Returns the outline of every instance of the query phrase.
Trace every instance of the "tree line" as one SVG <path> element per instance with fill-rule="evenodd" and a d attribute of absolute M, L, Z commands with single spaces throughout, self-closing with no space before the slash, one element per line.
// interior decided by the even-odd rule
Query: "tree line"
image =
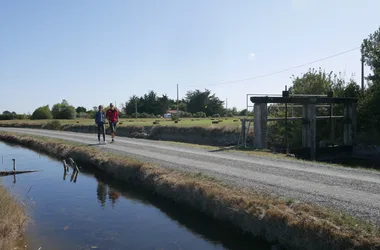
<path fill-rule="evenodd" d="M 224 108 L 224 101 L 220 100 L 215 94 L 212 94 L 210 90 L 206 89 L 203 91 L 199 90 L 189 91 L 186 93 L 185 97 L 177 101 L 171 99 L 165 94 L 159 97 L 153 89 L 143 96 L 132 95 L 128 101 L 124 103 L 122 109 L 124 114 L 131 117 L 144 117 L 142 118 L 161 116 L 171 110 L 178 110 L 181 117 L 199 117 L 222 116 L 233 116 L 239 114 L 236 108 L 228 109 Z"/>

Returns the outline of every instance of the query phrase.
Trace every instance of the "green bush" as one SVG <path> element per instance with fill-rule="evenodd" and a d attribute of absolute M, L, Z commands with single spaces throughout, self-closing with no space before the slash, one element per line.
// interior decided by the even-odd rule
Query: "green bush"
<path fill-rule="evenodd" d="M 219 118 L 220 116 L 220 114 L 215 114 L 211 116 L 214 118 Z"/>
<path fill-rule="evenodd" d="M 74 106 L 69 105 L 69 103 L 65 100 L 64 100 L 60 103 L 58 103 L 53 106 L 51 112 L 53 116 L 53 119 L 75 119 L 76 117 L 76 111 Z"/>
<path fill-rule="evenodd" d="M 193 117 L 198 118 L 205 118 L 206 117 L 206 113 L 204 112 L 196 112 L 198 113 L 194 113 L 193 116 Z"/>
<path fill-rule="evenodd" d="M 87 119 L 91 118 L 90 114 L 81 112 L 82 113 L 77 113 L 77 118 L 83 118 Z"/>
<path fill-rule="evenodd" d="M 28 115 L 20 114 L 21 115 L 15 114 L 2 114 L 4 115 L 0 115 L 0 120 L 14 120 L 29 119 L 29 116 Z"/>
<path fill-rule="evenodd" d="M 44 127 L 45 129 L 56 130 L 61 130 L 61 126 L 62 126 L 60 122 L 60 121 L 57 120 L 53 120 L 53 121 L 46 123 Z"/>
<path fill-rule="evenodd" d="M 35 111 L 34 111 L 31 117 L 32 120 L 39 120 L 48 119 L 52 119 L 52 115 L 50 109 L 48 105 L 37 108 Z"/>

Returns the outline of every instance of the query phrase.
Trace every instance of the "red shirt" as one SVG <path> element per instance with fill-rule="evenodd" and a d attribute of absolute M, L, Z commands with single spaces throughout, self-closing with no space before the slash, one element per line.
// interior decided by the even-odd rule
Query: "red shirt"
<path fill-rule="evenodd" d="M 106 118 L 107 118 L 109 122 L 117 122 L 118 120 L 118 112 L 116 108 L 114 110 L 110 109 L 107 110 L 106 114 Z"/>

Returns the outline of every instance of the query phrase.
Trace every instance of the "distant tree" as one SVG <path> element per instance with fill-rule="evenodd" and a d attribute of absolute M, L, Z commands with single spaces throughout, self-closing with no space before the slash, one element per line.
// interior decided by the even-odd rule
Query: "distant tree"
<path fill-rule="evenodd" d="M 87 111 L 88 110 L 84 107 L 79 106 L 76 108 L 76 112 L 79 114 L 80 113 L 86 113 Z"/>
<path fill-rule="evenodd" d="M 52 113 L 54 119 L 75 119 L 76 117 L 76 111 L 74 107 L 70 105 L 69 104 L 66 100 L 64 100 L 60 103 L 58 103 L 53 106 L 52 109 L 51 113 Z"/>
<path fill-rule="evenodd" d="M 222 116 L 225 112 L 224 106 L 224 102 L 219 99 L 219 98 L 214 95 L 216 94 L 211 94 L 210 90 L 205 89 L 203 92 L 199 90 L 191 91 L 187 92 L 185 100 L 186 100 L 187 106 L 187 111 L 191 113 L 204 112 L 207 116 L 211 116 L 214 114 L 222 114 Z"/>
<path fill-rule="evenodd" d="M 1 114 L 6 115 L 11 115 L 12 113 L 11 112 L 6 110 L 7 111 L 5 111 Z"/>
<path fill-rule="evenodd" d="M 187 112 L 187 104 L 185 100 L 179 100 L 178 106 L 178 110 L 185 112 Z M 175 110 L 177 109 L 177 104 L 174 100 L 170 106 L 170 109 Z"/>
<path fill-rule="evenodd" d="M 52 115 L 50 109 L 48 105 L 37 108 L 32 114 L 31 119 L 34 120 L 51 119 L 52 119 Z"/>
<path fill-rule="evenodd" d="M 130 115 L 134 113 L 135 113 L 135 107 L 137 103 L 138 105 L 139 101 L 139 97 L 136 95 L 134 95 L 130 97 L 128 101 L 127 101 L 123 107 L 123 112 L 126 114 Z"/>
<path fill-rule="evenodd" d="M 293 84 L 291 88 L 291 93 L 296 94 L 326 94 L 331 88 L 331 79 L 333 76 L 333 72 L 326 73 L 325 71 L 320 68 L 318 71 L 314 69 L 309 69 L 309 71 L 298 77 L 292 76 Z"/>
<path fill-rule="evenodd" d="M 360 129 L 365 132 L 373 138 L 376 137 L 380 137 L 380 108 L 379 110 L 380 102 L 380 26 L 374 33 L 370 34 L 368 38 L 364 39 L 362 45 L 361 50 L 362 56 L 363 54 L 365 64 L 370 67 L 372 72 L 367 76 L 367 80 L 368 86 L 359 102 L 359 107 L 358 114 Z"/>
<path fill-rule="evenodd" d="M 154 113 L 157 115 L 162 115 L 166 113 L 170 106 L 170 101 L 169 97 L 165 94 L 161 96 L 163 97 L 158 97 L 158 113 Z"/>
<path fill-rule="evenodd" d="M 248 110 L 246 109 L 244 109 L 239 112 L 239 116 L 246 116 L 248 114 Z"/>

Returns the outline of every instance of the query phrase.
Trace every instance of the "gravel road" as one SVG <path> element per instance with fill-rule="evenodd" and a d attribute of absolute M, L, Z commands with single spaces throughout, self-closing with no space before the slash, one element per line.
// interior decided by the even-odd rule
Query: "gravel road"
<path fill-rule="evenodd" d="M 31 129 L 0 128 L 0 132 L 5 131 L 44 136 L 78 142 L 93 145 L 103 150 L 115 152 L 134 157 L 134 158 L 166 167 L 192 172 L 201 172 L 233 185 L 270 193 L 270 194 L 325 206 L 347 212 L 352 215 L 380 224 L 380 172 L 367 170 L 346 168 L 322 164 L 284 159 L 267 158 L 230 152 L 213 152 L 209 150 L 165 142 L 118 137 L 116 143 L 104 145 L 96 145 L 97 141 L 96 135 L 79 133 Z"/>

